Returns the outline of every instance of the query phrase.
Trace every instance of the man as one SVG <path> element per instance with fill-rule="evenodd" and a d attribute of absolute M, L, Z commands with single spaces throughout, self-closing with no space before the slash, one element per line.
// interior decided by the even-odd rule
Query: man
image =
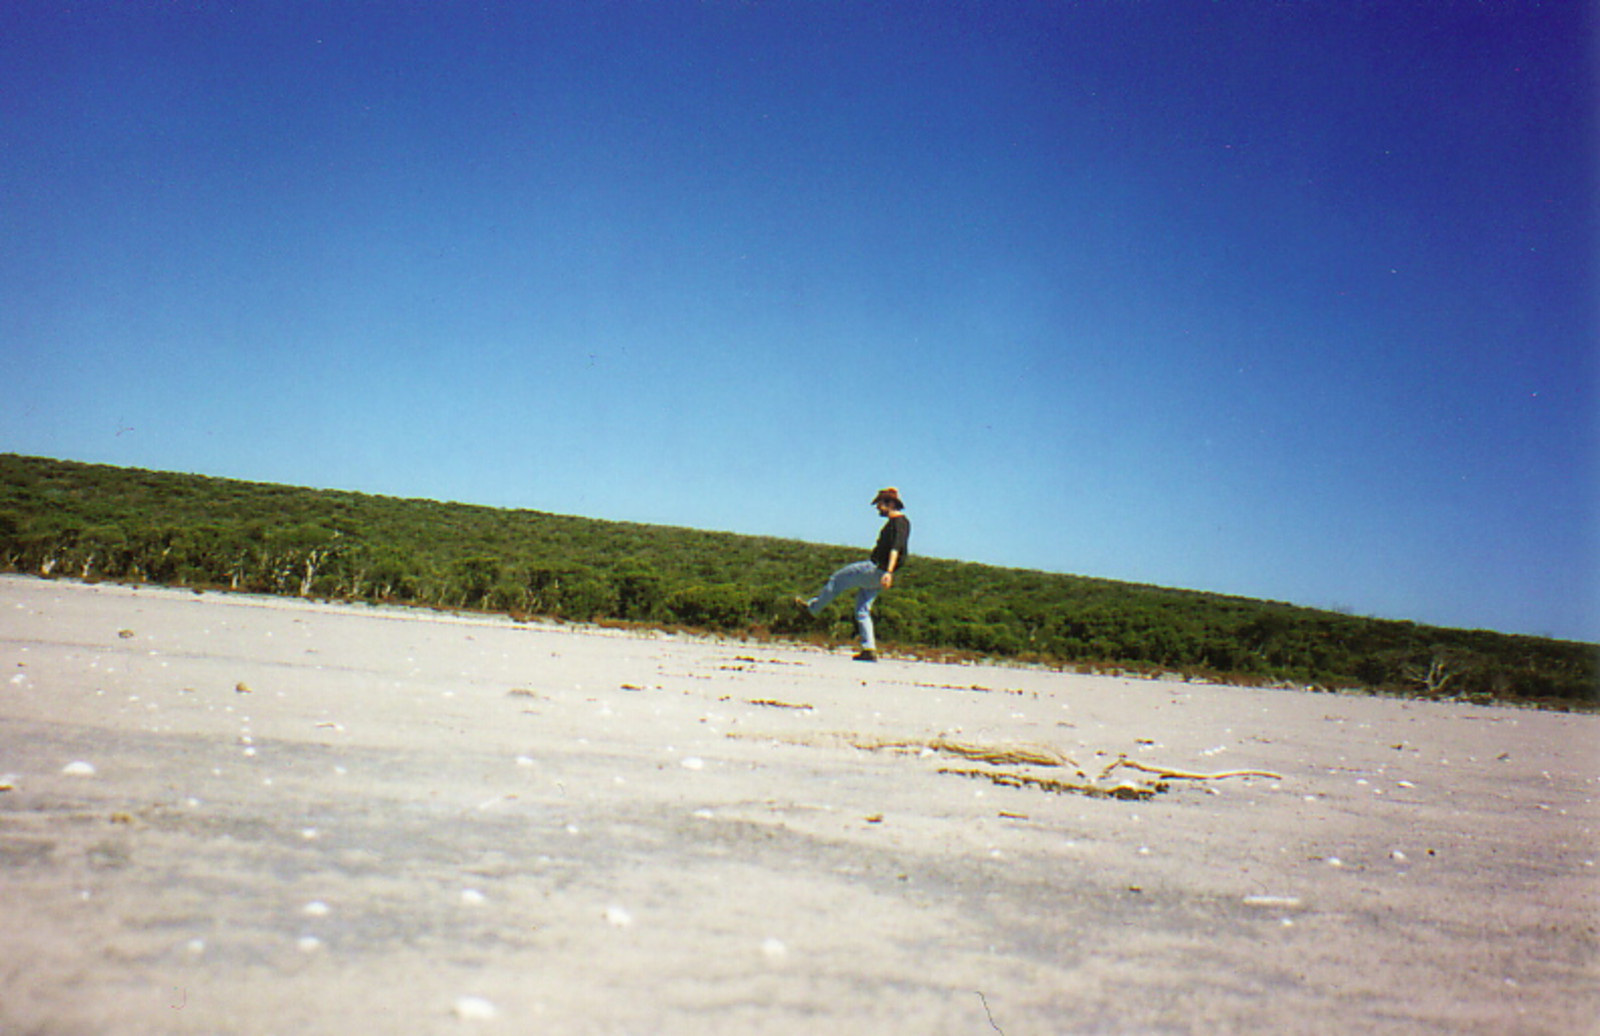
<path fill-rule="evenodd" d="M 858 661 L 875 662 L 877 658 L 871 608 L 878 594 L 893 585 L 894 574 L 907 558 L 910 522 L 903 512 L 904 505 L 896 488 L 888 487 L 880 490 L 871 503 L 886 520 L 870 559 L 848 565 L 833 573 L 818 595 L 809 600 L 796 599 L 812 616 L 816 616 L 840 593 L 852 589 L 856 591 L 855 617 L 862 650 L 853 658 Z"/>

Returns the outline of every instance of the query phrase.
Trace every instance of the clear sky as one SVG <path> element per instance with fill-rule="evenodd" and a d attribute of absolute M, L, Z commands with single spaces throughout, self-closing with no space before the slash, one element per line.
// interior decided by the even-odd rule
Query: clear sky
<path fill-rule="evenodd" d="M 869 546 L 879 522 L 868 501 L 886 483 L 904 490 L 916 553 L 1252 596 L 1439 624 L 1600 640 L 1595 5 L 1577 0 L 1077 0 L 565 0 L 468 2 L 19 0 L 0 7 L 0 451 Z"/>

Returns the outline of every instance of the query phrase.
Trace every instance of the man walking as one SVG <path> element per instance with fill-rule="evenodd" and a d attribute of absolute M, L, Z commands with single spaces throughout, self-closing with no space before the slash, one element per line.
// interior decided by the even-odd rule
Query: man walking
<path fill-rule="evenodd" d="M 860 652 L 853 657 L 857 661 L 876 662 L 877 656 L 871 609 L 878 594 L 893 585 L 894 574 L 907 558 L 910 522 L 903 512 L 904 505 L 896 488 L 886 487 L 871 502 L 885 521 L 870 559 L 848 565 L 833 573 L 817 596 L 809 600 L 796 599 L 812 616 L 816 616 L 839 594 L 852 589 L 856 591 L 855 618 L 861 646 Z"/>

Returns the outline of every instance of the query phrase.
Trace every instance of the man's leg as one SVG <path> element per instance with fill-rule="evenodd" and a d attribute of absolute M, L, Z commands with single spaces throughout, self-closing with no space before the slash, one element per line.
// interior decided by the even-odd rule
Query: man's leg
<path fill-rule="evenodd" d="M 869 560 L 848 565 L 833 573 L 818 595 L 805 603 L 805 607 L 815 617 L 836 597 L 845 591 L 865 587 L 869 578 L 875 586 L 879 577 L 877 567 Z"/>
<path fill-rule="evenodd" d="M 874 565 L 875 580 L 871 585 L 859 589 L 856 596 L 856 608 L 855 615 L 862 651 L 866 653 L 875 653 L 875 633 L 871 610 L 877 596 L 881 590 L 881 576 Z"/>

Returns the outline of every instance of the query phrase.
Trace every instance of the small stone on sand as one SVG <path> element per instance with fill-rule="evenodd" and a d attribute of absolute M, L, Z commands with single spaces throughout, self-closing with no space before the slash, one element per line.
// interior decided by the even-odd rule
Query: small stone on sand
<path fill-rule="evenodd" d="M 1254 895 L 1245 897 L 1242 901 L 1245 905 L 1266 908 L 1294 908 L 1300 906 L 1301 901 L 1298 897 L 1290 896 L 1264 895 Z"/>
<path fill-rule="evenodd" d="M 463 996 L 457 998 L 453 1006 L 452 1013 L 457 1017 L 464 1020 L 489 1020 L 498 1016 L 498 1010 L 493 1003 L 484 998 L 475 996 Z"/>

